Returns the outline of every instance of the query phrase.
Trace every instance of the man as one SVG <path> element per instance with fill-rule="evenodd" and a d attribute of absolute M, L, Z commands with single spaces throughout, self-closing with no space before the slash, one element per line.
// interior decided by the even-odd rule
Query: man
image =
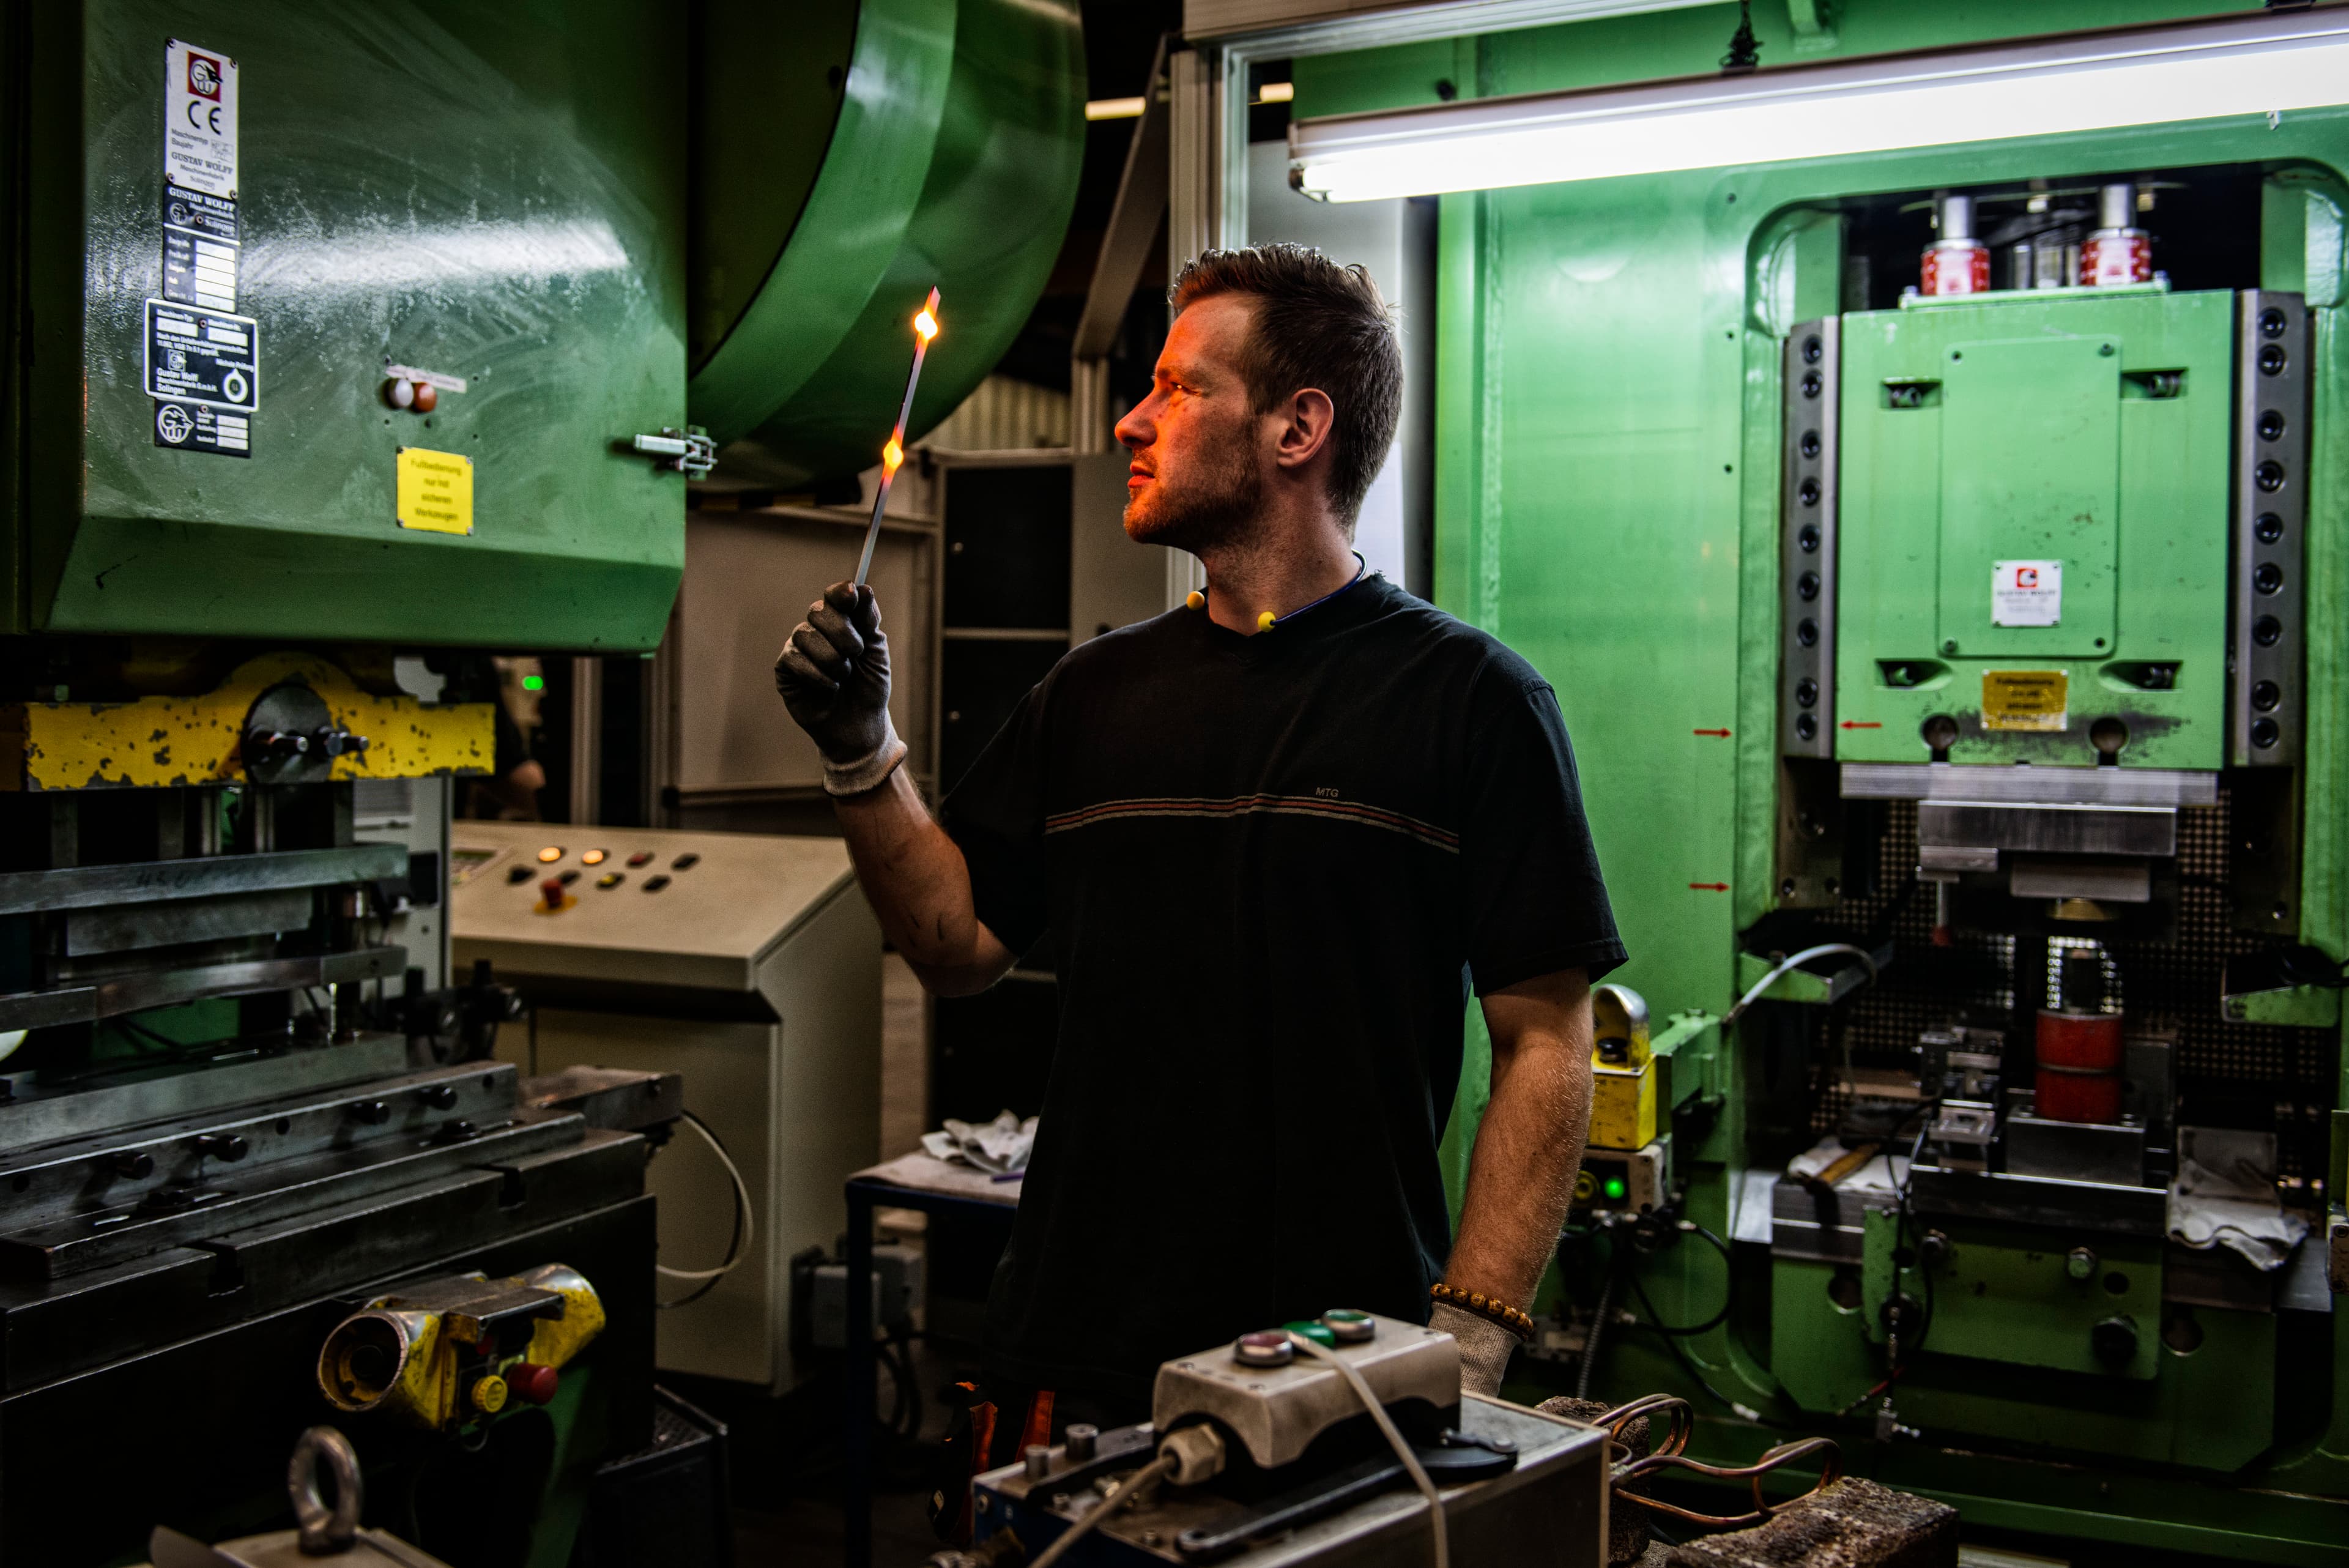
<path fill-rule="evenodd" d="M 1030 691 L 934 820 L 897 765 L 905 752 L 886 719 L 887 647 L 871 589 L 835 584 L 795 630 L 776 668 L 789 711 L 817 741 L 858 875 L 891 940 L 934 993 L 982 991 L 1049 931 L 1061 981 L 1060 1036 L 1013 1236 L 988 1309 L 988 1389 L 1008 1431 L 1051 1389 L 1063 1417 L 1143 1419 L 1156 1365 L 1243 1333 L 1347 1305 L 1431 1323 L 1458 1337 L 1467 1387 L 1496 1388 L 1565 1215 L 1589 1113 L 1590 981 L 1623 960 L 1585 824 L 1568 739 L 1551 688 L 1503 645 L 1364 572 L 1350 547 L 1356 512 L 1392 440 L 1402 395 L 1402 361 L 1391 316 L 1367 274 L 1294 245 L 1206 254 L 1182 269 L 1151 395 L 1116 427 L 1132 455 L 1127 535 L 1196 555 L 1208 580 L 1188 607 L 1085 643 Z M 1437 1158 L 1462 1060 L 1463 1011 L 1472 985 L 1492 1037 L 1492 1084 L 1454 1240 Z"/>

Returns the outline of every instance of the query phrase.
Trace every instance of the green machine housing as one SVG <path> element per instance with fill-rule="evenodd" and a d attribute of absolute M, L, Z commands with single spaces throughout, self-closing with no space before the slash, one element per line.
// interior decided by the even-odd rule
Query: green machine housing
<path fill-rule="evenodd" d="M 2339 333 L 2349 214 L 2349 111 L 2330 109 L 1898 151 L 1661 173 L 1446 194 L 1437 199 L 1433 580 L 1438 603 L 1504 637 L 1558 691 L 1629 963 L 1617 976 L 1650 1002 L 1671 1148 L 1668 1213 L 1721 1236 L 1721 1252 L 1596 1201 L 1578 1208 L 1540 1304 L 1568 1347 L 1597 1310 L 1633 1302 L 1645 1330 L 1606 1331 L 1597 1393 L 1683 1392 L 1701 1412 L 1695 1452 L 1752 1458 L 1795 1428 L 1837 1435 L 1847 1468 L 1953 1502 L 1971 1523 L 2263 1563 L 2340 1563 L 2349 1534 L 2349 1316 L 2324 1286 L 2325 1241 L 2344 1225 L 2338 964 L 2349 951 L 2349 358 Z M 1739 9 L 1713 5 L 1319 52 L 1288 37 L 1300 119 L 1713 75 Z M 1998 3 L 1954 9 L 1856 1 L 1752 9 L 1764 72 L 2096 28 L 2164 26 L 2207 11 L 2191 4 Z M 2121 1021 L 2127 1081 L 2115 1122 L 2069 1127 L 2036 1114 L 2040 1024 L 2068 1011 Z M 2168 1205 L 2189 1164 L 2235 1168 L 2245 1196 L 2308 1232 L 2275 1272 L 2171 1239 Z M 2121 287 L 2009 286 L 2012 243 L 2077 244 L 2121 182 L 2159 275 Z M 1956 298 L 1922 295 L 1920 261 L 1951 196 L 1971 201 L 1998 286 Z M 1832 940 L 1868 950 L 1880 974 L 1837 958 L 1779 976 L 1724 1030 L 1731 1005 L 1799 949 Z M 1823 1198 L 1789 1174 L 1868 1142 L 1878 1158 Z M 1449 1136 L 1455 1178 L 1482 1100 L 1473 1054 Z M 2064 986 L 2092 967 L 2101 998 Z"/>

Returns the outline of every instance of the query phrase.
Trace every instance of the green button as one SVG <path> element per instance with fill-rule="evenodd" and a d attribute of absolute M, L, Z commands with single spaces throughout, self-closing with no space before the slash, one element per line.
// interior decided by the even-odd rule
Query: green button
<path fill-rule="evenodd" d="M 1334 1348 L 1337 1342 L 1334 1333 L 1327 1326 L 1319 1322 L 1306 1320 L 1291 1321 L 1283 1325 L 1286 1331 L 1308 1338 L 1325 1347 Z"/>
<path fill-rule="evenodd" d="M 1625 1197 L 1628 1189 L 1626 1182 L 1620 1178 L 1610 1177 L 1605 1179 L 1603 1186 L 1603 1193 L 1609 1199 L 1619 1200 Z"/>

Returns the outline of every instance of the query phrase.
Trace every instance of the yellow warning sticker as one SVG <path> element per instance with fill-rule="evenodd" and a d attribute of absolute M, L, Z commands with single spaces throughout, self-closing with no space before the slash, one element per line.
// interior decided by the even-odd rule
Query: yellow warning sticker
<path fill-rule="evenodd" d="M 2062 670 L 1992 670 L 1983 672 L 1982 708 L 1983 728 L 1988 731 L 2062 732 L 2067 725 L 2068 673 Z"/>
<path fill-rule="evenodd" d="M 471 461 L 465 456 L 403 446 L 398 451 L 397 521 L 404 528 L 470 535 L 473 520 L 473 476 Z"/>

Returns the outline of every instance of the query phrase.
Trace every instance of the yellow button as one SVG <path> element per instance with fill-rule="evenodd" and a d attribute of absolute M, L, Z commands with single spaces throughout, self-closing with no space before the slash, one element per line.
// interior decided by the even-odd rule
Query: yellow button
<path fill-rule="evenodd" d="M 476 1410 L 483 1414 L 495 1414 L 507 1402 L 509 1390 L 505 1381 L 498 1376 L 491 1375 L 479 1379 L 472 1386 L 470 1397 L 472 1405 Z"/>

